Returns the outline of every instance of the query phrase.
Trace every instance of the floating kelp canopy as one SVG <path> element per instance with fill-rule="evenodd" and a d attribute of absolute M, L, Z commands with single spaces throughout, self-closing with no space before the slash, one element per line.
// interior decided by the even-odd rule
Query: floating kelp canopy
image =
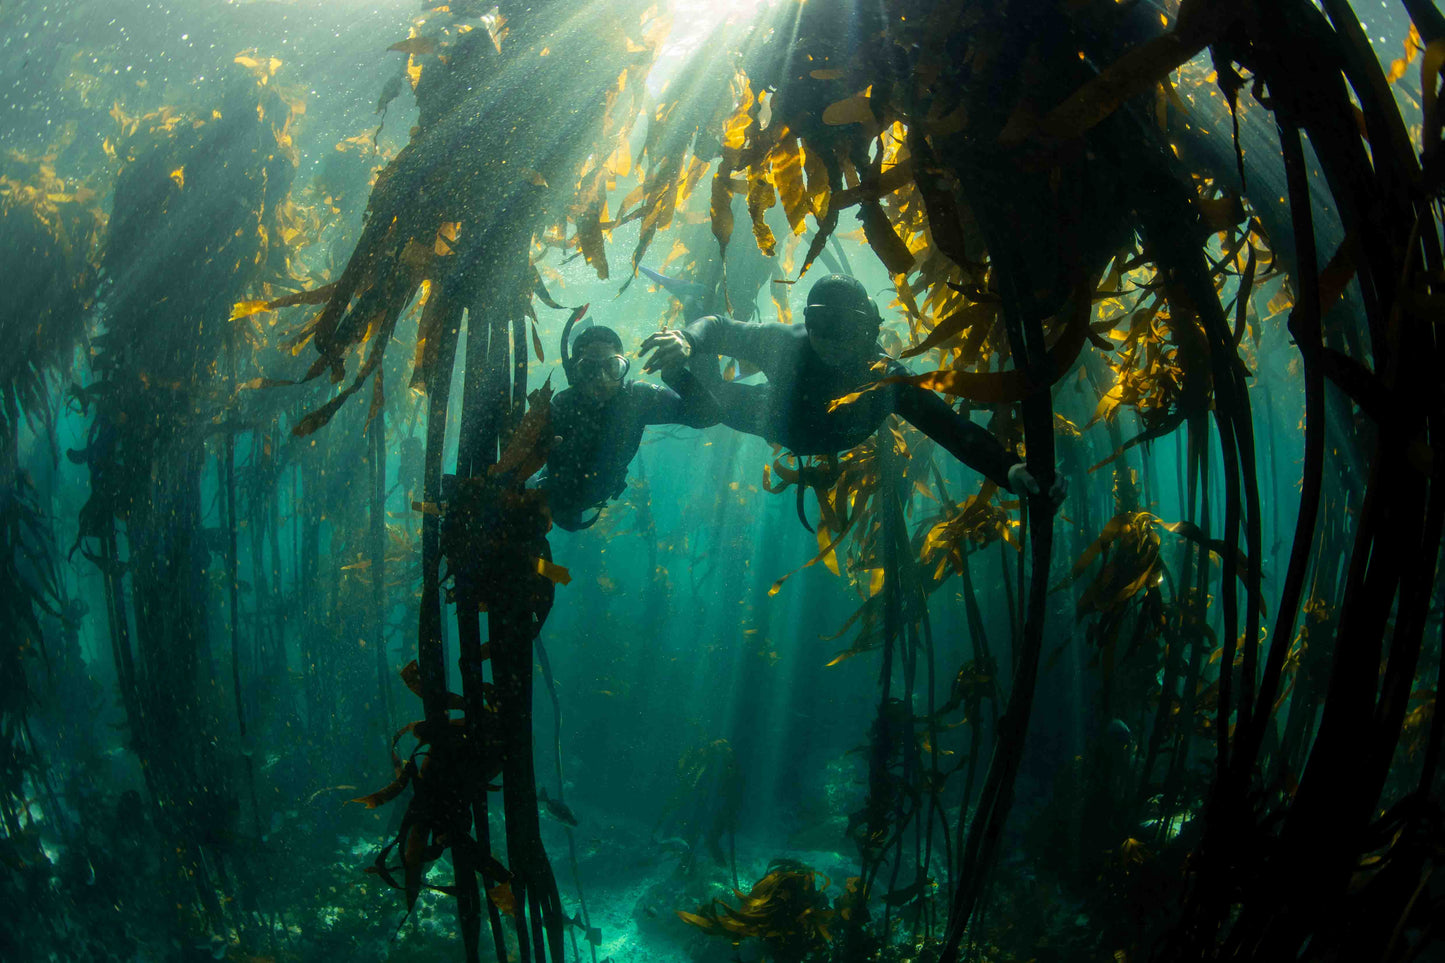
<path fill-rule="evenodd" d="M 827 570 L 852 608 L 754 632 L 745 691 L 796 635 L 836 639 L 809 679 L 879 670 L 851 715 L 867 719 L 861 788 L 835 840 L 857 852 L 843 892 L 791 854 L 720 896 L 677 889 L 675 915 L 695 929 L 801 960 L 1029 958 L 1050 940 L 1066 959 L 1415 959 L 1438 939 L 1440 832 L 1441 449 L 1435 312 L 1442 282 L 1439 161 L 1445 23 L 1428 0 L 1409 0 L 1402 58 L 1384 65 L 1349 2 L 781 2 L 709 18 L 688 5 L 427 4 L 391 42 L 376 131 L 312 129 L 276 55 L 243 50 L 217 103 L 132 113 L 118 103 L 94 181 L 57 175 L 54 158 L 17 157 L 0 174 L 0 216 L 36 283 L 3 394 L 10 456 L 5 577 L 26 599 L 3 663 L 19 681 L 66 606 L 28 481 L 19 474 L 18 424 L 56 422 L 48 382 L 93 318 L 91 373 L 71 394 L 90 424 L 70 458 L 90 472 L 76 549 L 99 569 L 108 649 L 152 814 L 176 853 L 168 890 L 190 931 L 259 950 L 288 941 L 283 900 L 260 895 L 234 833 L 297 840 L 273 817 L 264 745 L 303 743 L 307 784 L 394 817 L 373 833 L 372 873 L 405 893 L 405 914 L 451 899 L 465 958 L 562 959 L 603 942 L 585 899 L 566 912 L 538 805 L 562 824 L 574 883 L 582 876 L 562 765 L 562 710 L 588 670 L 547 658 L 546 621 L 606 600 L 569 580 L 580 552 L 635 533 L 647 544 L 644 641 L 670 608 L 669 564 L 694 566 L 733 516 L 721 495 L 710 523 L 665 541 L 648 503 L 654 475 L 555 560 L 545 495 L 525 484 L 551 449 L 550 382 L 536 385 L 533 367 L 579 303 L 634 305 L 651 283 L 672 294 L 655 320 L 670 327 L 707 312 L 793 323 L 802 289 L 827 270 L 859 275 L 890 301 L 881 344 L 912 367 L 897 378 L 941 394 L 1023 457 L 1035 478 L 1070 482 L 1063 512 L 953 469 L 931 438 L 895 419 L 854 450 L 809 458 L 778 449 L 745 471 L 793 514 L 817 549 L 750 559 L 754 615 Z M 746 833 L 748 745 L 707 734 L 683 757 L 673 798 L 689 851 Z M 1034 773 L 1063 658 L 1099 732 L 1052 757 L 1051 794 Z M 26 762 L 3 785 L 6 839 L 25 833 L 41 773 Z M 20 726 L 35 699 L 24 683 L 6 690 L 4 742 L 17 760 L 43 751 Z M 553 712 L 555 772 L 539 775 L 534 705 L 536 666 Z M 391 745 L 391 783 L 363 796 L 355 773 L 375 771 L 383 740 Z M 293 177 L 307 136 L 330 141 L 311 181 Z M 414 125 L 395 152 L 396 115 L 415 105 Z M 263 691 L 294 672 L 301 699 Z M 730 436 L 717 464 L 749 458 Z M 44 821 L 65 822 L 64 789 Z M 882 383 L 833 400 L 843 410 Z M 716 546 L 712 566 L 744 561 Z"/>

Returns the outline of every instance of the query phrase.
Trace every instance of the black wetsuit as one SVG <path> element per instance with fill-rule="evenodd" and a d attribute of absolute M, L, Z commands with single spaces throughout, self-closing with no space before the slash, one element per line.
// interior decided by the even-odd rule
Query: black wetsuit
<path fill-rule="evenodd" d="M 834 367 L 824 362 L 811 347 L 805 326 L 772 322 L 746 323 L 711 315 L 697 320 L 682 329 L 695 354 L 730 356 L 757 366 L 767 376 L 767 384 L 747 385 L 723 382 L 709 384 L 716 420 L 736 430 L 760 436 L 801 455 L 824 454 L 850 449 L 867 439 L 891 413 L 899 415 L 951 452 L 955 457 L 1006 489 L 1008 469 L 1019 461 L 998 440 L 929 390 L 903 383 L 888 384 L 864 393 L 858 400 L 829 413 L 828 403 L 883 377 L 910 374 L 900 363 L 881 355 L 852 367 Z M 872 370 L 871 362 L 883 361 L 888 369 L 881 374 Z M 700 359 L 704 372 L 712 361 Z"/>
<path fill-rule="evenodd" d="M 627 467 L 637 452 L 645 425 L 674 423 L 700 428 L 715 422 L 705 396 L 690 373 L 685 371 L 668 379 L 676 390 L 644 382 L 627 381 L 611 399 L 600 404 L 582 396 L 576 389 L 568 388 L 557 394 L 551 404 L 552 431 L 563 440 L 552 449 L 541 485 L 546 492 L 554 524 L 571 531 L 589 526 L 596 518 L 582 516 L 625 490 Z"/>

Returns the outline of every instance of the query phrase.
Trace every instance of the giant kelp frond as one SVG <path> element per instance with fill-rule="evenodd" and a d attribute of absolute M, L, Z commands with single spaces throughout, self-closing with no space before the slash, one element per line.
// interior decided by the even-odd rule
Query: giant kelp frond
<path fill-rule="evenodd" d="M 467 831 L 466 801 L 479 785 L 483 788 L 501 772 L 500 746 L 495 740 L 463 738 L 469 722 L 462 716 L 441 722 L 413 721 L 396 732 L 391 744 L 393 781 L 376 792 L 351 800 L 373 810 L 394 800 L 410 785 L 414 790 L 393 840 L 381 849 L 367 872 L 376 874 L 393 887 L 404 890 L 409 913 L 423 887 L 452 891 L 425 883 L 427 865 L 440 857 L 449 847 L 480 857 L 477 865 L 494 884 L 504 884 L 512 875 L 489 853 L 482 853 Z M 414 695 L 421 695 L 420 670 L 415 659 L 401 670 L 401 676 Z M 396 747 L 407 735 L 413 737 L 416 745 L 404 762 Z M 461 695 L 447 693 L 450 708 L 460 711 L 466 709 Z M 402 859 L 399 865 L 390 865 L 388 859 L 394 849 Z M 394 873 L 402 872 L 402 882 L 397 882 Z M 475 719 L 470 727 L 477 730 Z"/>
<path fill-rule="evenodd" d="M 226 328 L 231 299 L 220 292 L 235 289 L 231 281 L 281 273 L 291 250 L 283 236 L 288 228 L 279 223 L 296 157 L 288 132 L 296 107 L 281 97 L 274 86 L 260 86 L 245 80 L 240 68 L 233 68 L 218 106 L 185 111 L 172 107 L 138 117 L 123 116 L 117 151 L 121 164 L 104 263 L 111 287 L 107 291 L 105 351 L 119 351 L 124 346 L 157 377 L 180 378 L 197 362 L 187 341 L 216 339 Z M 140 334 L 160 303 L 194 304 L 196 334 L 164 328 Z M 232 150 L 250 161 L 243 166 L 232 162 Z"/>
<path fill-rule="evenodd" d="M 710 934 L 725 937 L 735 944 L 749 938 L 758 939 L 788 959 L 800 959 L 809 952 L 824 947 L 831 938 L 829 930 L 834 914 L 823 891 L 829 884 L 828 879 L 810 867 L 793 860 L 785 859 L 771 862 L 767 874 L 756 882 L 748 893 L 734 890 L 740 904 L 735 908 L 719 898 L 695 912 L 676 911 L 679 919 Z"/>
<path fill-rule="evenodd" d="M 44 614 L 59 616 L 60 598 L 50 533 L 36 501 L 36 493 L 29 478 L 18 472 L 0 487 L 0 614 L 0 659 L 4 680 L 0 685 L 0 717 L 11 719 L 23 717 L 29 709 L 28 680 L 32 665 L 38 656 L 48 659 L 40 618 Z"/>
<path fill-rule="evenodd" d="M 119 468 L 119 460 L 132 456 L 144 463 L 145 454 L 177 440 L 194 445 L 230 394 L 203 379 L 225 342 L 236 292 L 255 279 L 272 279 L 290 254 L 277 223 L 294 166 L 294 154 L 277 139 L 292 117 L 292 108 L 272 88 L 257 85 L 233 74 L 220 106 L 184 112 L 171 107 L 132 118 L 117 105 L 119 175 L 104 256 L 106 308 L 92 361 L 98 383 L 79 393 L 84 407 L 98 401 L 87 448 L 70 456 L 91 465 L 93 476 L 91 498 L 83 511 L 79 538 L 101 537 L 115 518 L 125 519 L 140 494 L 141 476 Z"/>
<path fill-rule="evenodd" d="M 958 504 L 946 504 L 938 514 L 924 519 L 920 526 L 921 542 L 918 547 L 919 559 L 924 571 L 931 572 L 934 581 L 941 581 L 948 571 L 961 572 L 966 563 L 966 556 L 1000 540 L 1018 548 L 1014 530 L 1018 523 L 1011 518 L 1008 509 L 993 499 L 998 487 L 986 481 L 980 491 Z"/>
<path fill-rule="evenodd" d="M 1096 560 L 1102 562 L 1099 570 L 1077 601 L 1077 608 L 1080 613 L 1091 610 L 1108 611 L 1114 609 L 1144 590 L 1153 588 L 1162 578 L 1162 562 L 1159 556 L 1160 538 L 1158 533 L 1159 519 L 1149 512 L 1129 512 L 1117 516 L 1106 523 L 1098 538 L 1084 551 L 1073 567 L 1071 579 L 1088 571 Z"/>
<path fill-rule="evenodd" d="M 443 10 L 425 18 L 396 49 L 406 54 L 421 116 L 411 141 L 381 173 L 369 201 L 365 228 L 346 266 L 332 284 L 322 310 L 303 329 L 297 343 L 311 342 L 319 352 L 305 379 L 329 372 L 334 383 L 345 377 L 345 357 L 352 348 L 368 348 L 354 377 L 336 397 L 296 426 L 302 435 L 320 428 L 378 366 L 401 313 L 427 281 L 432 289 L 418 336 L 414 388 L 434 384 L 439 344 L 455 336 L 453 312 L 495 295 L 524 305 L 531 300 L 533 277 L 491 277 L 477 263 L 521 222 L 528 236 L 548 234 L 549 221 L 561 237 L 569 220 L 576 230 L 564 243 L 579 250 L 605 278 L 604 232 L 620 222 L 606 217 L 607 195 L 628 155 L 626 145 L 644 93 L 643 82 L 658 42 L 655 16 L 611 16 L 601 31 L 549 22 L 550 5 L 510 12 L 483 30 L 474 17 Z M 539 116 L 560 118 L 560 126 L 536 123 Z"/>
<path fill-rule="evenodd" d="M 53 682 L 55 677 L 42 623 L 44 616 L 60 617 L 62 603 L 49 524 L 42 514 L 32 479 L 11 464 L 8 477 L 0 479 L 0 829 L 11 873 L 23 867 L 21 832 L 35 836 L 33 860 L 46 859 L 38 843 L 37 821 L 31 804 L 44 780 L 44 760 L 27 721 L 38 705 L 42 678 Z"/>
<path fill-rule="evenodd" d="M 0 237 L 4 238 L 0 269 L 11 284 L 0 315 L 0 342 L 10 346 L 0 363 L 0 445 L 12 444 L 17 421 L 24 411 L 34 416 L 45 389 L 45 373 L 66 361 L 82 333 L 85 316 L 93 300 L 98 274 L 99 247 L 106 221 L 95 186 L 57 174 L 54 153 L 33 159 L 13 152 L 0 161 Z"/>
<path fill-rule="evenodd" d="M 99 566 L 111 612 L 109 640 L 133 750 L 143 763 L 154 812 L 165 812 L 174 848 L 166 852 L 183 887 L 174 896 L 214 927 L 222 924 L 225 880 L 212 875 L 214 851 L 228 847 L 240 806 L 236 782 L 223 753 L 210 698 L 216 687 L 208 652 L 210 583 L 199 559 L 212 547 L 227 554 L 237 719 L 244 703 L 239 671 L 234 484 L 227 484 L 230 538 L 213 539 L 203 526 L 202 480 L 207 438 L 223 429 L 227 475 L 234 477 L 233 425 L 224 423 L 235 379 L 218 377 L 231 335 L 230 307 L 248 285 L 274 275 L 287 252 L 274 217 L 289 189 L 296 159 L 287 134 L 293 111 L 274 84 L 247 75 L 243 63 L 203 92 L 216 98 L 133 117 L 116 105 L 117 140 L 110 146 L 119 167 L 103 264 L 107 276 L 100 333 L 93 340 L 93 383 L 75 391 L 84 413 L 92 416 L 85 447 L 68 454 L 90 470 L 90 494 L 80 513 L 77 542 Z"/>

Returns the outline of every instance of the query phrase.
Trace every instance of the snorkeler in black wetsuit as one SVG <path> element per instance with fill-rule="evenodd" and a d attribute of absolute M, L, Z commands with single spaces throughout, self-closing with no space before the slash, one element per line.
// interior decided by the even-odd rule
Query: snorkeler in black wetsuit
<path fill-rule="evenodd" d="M 804 326 L 768 322 L 744 324 L 722 317 L 703 317 L 683 328 L 655 333 L 645 340 L 641 350 L 653 352 L 644 370 L 674 369 L 695 355 L 727 355 L 757 366 L 767 376 L 767 384 L 747 385 L 729 381 L 708 386 L 716 420 L 736 430 L 761 436 L 798 454 L 826 454 L 853 448 L 872 434 L 889 414 L 898 414 L 947 449 L 955 457 L 1010 491 L 1038 494 L 1041 488 L 1022 462 L 990 434 L 930 391 L 907 383 L 887 384 L 862 394 L 858 400 L 829 412 L 829 403 L 883 377 L 910 374 L 900 363 L 880 353 L 876 342 L 881 316 L 860 281 L 844 275 L 831 275 L 816 282 L 809 294 Z M 1065 483 L 1057 477 L 1047 496 L 1055 508 L 1066 494 Z"/>
<path fill-rule="evenodd" d="M 675 423 L 699 428 L 712 423 L 705 397 L 691 373 L 679 366 L 664 368 L 664 377 L 676 390 L 643 382 L 624 380 L 630 365 L 622 354 L 623 344 L 613 329 L 596 325 L 578 334 L 570 354 L 564 348 L 576 314 L 563 333 L 563 363 L 570 387 L 558 393 L 551 403 L 552 431 L 557 437 L 537 484 L 546 492 L 553 523 L 571 532 L 594 525 L 605 503 L 625 490 L 627 467 L 637 453 L 645 425 Z M 583 514 L 596 509 L 589 518 Z"/>

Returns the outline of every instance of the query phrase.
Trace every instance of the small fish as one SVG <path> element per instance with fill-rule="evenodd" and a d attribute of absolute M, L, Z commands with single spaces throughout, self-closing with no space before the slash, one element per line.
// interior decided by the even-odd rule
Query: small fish
<path fill-rule="evenodd" d="M 571 810 L 564 802 L 550 798 L 544 786 L 538 790 L 538 800 L 549 814 L 563 823 L 574 827 L 578 825 L 578 820 Z"/>
<path fill-rule="evenodd" d="M 659 849 L 673 851 L 684 855 L 691 852 L 691 846 L 687 841 L 678 836 L 673 836 L 658 840 L 655 840 L 655 844 Z"/>
<path fill-rule="evenodd" d="M 674 297 L 680 301 L 685 301 L 689 299 L 701 299 L 708 293 L 703 286 L 694 282 L 689 282 L 666 276 L 639 264 L 639 272 L 652 281 L 665 289 Z"/>

